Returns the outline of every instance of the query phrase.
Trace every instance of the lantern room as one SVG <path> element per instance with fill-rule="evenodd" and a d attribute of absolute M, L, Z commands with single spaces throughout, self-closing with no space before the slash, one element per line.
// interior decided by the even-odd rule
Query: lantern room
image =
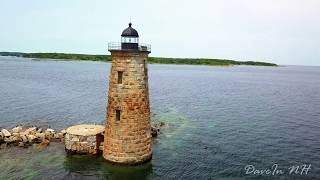
<path fill-rule="evenodd" d="M 129 26 L 129 27 L 124 30 L 123 31 L 121 35 L 121 48 L 123 49 L 134 50 L 138 50 L 139 45 L 139 36 L 137 31 L 133 28 L 132 29 L 132 24 L 130 21 Z"/>

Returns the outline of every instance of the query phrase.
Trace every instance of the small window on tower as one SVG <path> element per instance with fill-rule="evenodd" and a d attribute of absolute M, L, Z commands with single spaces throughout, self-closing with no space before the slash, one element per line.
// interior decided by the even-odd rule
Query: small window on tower
<path fill-rule="evenodd" d="M 123 72 L 122 71 L 118 71 L 118 84 L 122 84 Z"/>
<path fill-rule="evenodd" d="M 120 110 L 116 110 L 116 121 L 120 121 L 121 111 Z"/>

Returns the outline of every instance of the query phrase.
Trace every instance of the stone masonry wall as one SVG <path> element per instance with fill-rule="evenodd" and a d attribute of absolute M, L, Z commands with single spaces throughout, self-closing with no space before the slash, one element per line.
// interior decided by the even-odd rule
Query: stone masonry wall
<path fill-rule="evenodd" d="M 106 160 L 113 162 L 125 164 L 136 164 L 144 162 L 151 159 L 152 154 L 151 139 L 150 109 L 149 104 L 148 77 L 147 61 L 148 53 L 146 52 L 136 52 L 112 51 L 112 65 L 109 80 L 109 87 L 108 102 L 106 126 L 104 141 L 104 150 L 103 155 Z M 122 71 L 123 73 L 122 83 L 118 85 L 118 71 Z M 121 112 L 120 120 L 116 120 L 116 110 L 120 110 Z"/>
<path fill-rule="evenodd" d="M 99 146 L 97 144 L 97 136 L 99 135 L 85 136 L 69 134 L 67 133 L 65 136 L 65 147 L 68 152 L 80 154 L 97 154 L 99 150 Z"/>

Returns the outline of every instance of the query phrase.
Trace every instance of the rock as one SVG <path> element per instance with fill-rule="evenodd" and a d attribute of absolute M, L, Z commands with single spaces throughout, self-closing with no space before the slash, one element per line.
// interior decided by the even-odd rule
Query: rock
<path fill-rule="evenodd" d="M 4 140 L 4 134 L 3 136 L 2 132 L 0 132 L 0 142 L 1 144 Z"/>
<path fill-rule="evenodd" d="M 31 135 L 27 135 L 28 142 L 33 143 L 36 139 L 37 137 L 35 135 L 29 134 Z"/>
<path fill-rule="evenodd" d="M 8 130 L 4 129 L 1 130 L 1 131 L 3 135 L 3 136 L 7 137 L 11 136 L 11 134 Z"/>
<path fill-rule="evenodd" d="M 55 136 L 55 138 L 60 139 L 64 138 L 64 134 L 60 132 L 61 133 L 56 133 Z"/>
<path fill-rule="evenodd" d="M 10 137 L 5 137 L 4 140 L 4 142 L 8 143 L 12 143 L 15 142 L 15 138 L 14 140 L 13 136 L 8 136 Z"/>
<path fill-rule="evenodd" d="M 47 133 L 45 133 L 45 138 L 49 140 L 53 138 L 53 134 Z"/>
<path fill-rule="evenodd" d="M 160 126 L 164 126 L 166 124 L 164 122 L 160 122 Z"/>
<path fill-rule="evenodd" d="M 37 139 L 41 141 L 42 142 L 45 138 L 45 134 L 44 133 L 40 133 L 38 131 L 35 135 Z"/>
<path fill-rule="evenodd" d="M 62 130 L 61 131 L 61 132 L 63 135 L 66 134 L 66 130 L 64 129 Z"/>
<path fill-rule="evenodd" d="M 12 142 L 18 142 L 19 138 L 15 136 L 11 136 Z"/>
<path fill-rule="evenodd" d="M 12 133 L 18 133 L 22 132 L 23 128 L 20 126 L 18 126 L 12 129 Z"/>
<path fill-rule="evenodd" d="M 28 141 L 28 137 L 27 139 L 26 135 L 24 135 L 20 134 L 20 138 L 22 139 L 22 142 L 27 143 Z"/>
<path fill-rule="evenodd" d="M 54 130 L 52 129 L 47 129 L 45 132 L 45 137 L 50 140 L 50 139 L 54 137 Z"/>
<path fill-rule="evenodd" d="M 96 142 L 96 136 L 88 136 L 87 139 L 87 141 L 92 142 Z"/>
<path fill-rule="evenodd" d="M 50 143 L 50 141 L 46 139 L 45 139 L 36 147 L 41 150 L 46 148 Z"/>
<path fill-rule="evenodd" d="M 32 134 L 33 136 L 36 132 L 36 127 L 30 127 L 32 128 L 28 128 L 25 132 L 24 130 L 25 135 Z"/>
<path fill-rule="evenodd" d="M 57 133 L 52 136 L 56 139 L 60 139 L 59 135 L 57 134 L 59 133 Z"/>
<path fill-rule="evenodd" d="M 39 128 L 37 131 L 37 133 L 42 133 L 42 128 Z"/>
<path fill-rule="evenodd" d="M 158 129 L 153 127 L 151 129 L 151 133 L 152 137 L 157 137 L 158 133 Z"/>
<path fill-rule="evenodd" d="M 18 145 L 20 147 L 24 147 L 26 145 L 22 142 L 19 142 Z"/>
<path fill-rule="evenodd" d="M 49 128 L 45 131 L 48 132 L 54 133 L 54 130 Z"/>
<path fill-rule="evenodd" d="M 70 140 L 74 142 L 79 142 L 79 138 L 75 137 L 74 137 Z"/>
<path fill-rule="evenodd" d="M 13 136 L 18 138 L 19 136 L 20 138 L 20 134 L 15 132 L 13 132 L 12 135 Z"/>

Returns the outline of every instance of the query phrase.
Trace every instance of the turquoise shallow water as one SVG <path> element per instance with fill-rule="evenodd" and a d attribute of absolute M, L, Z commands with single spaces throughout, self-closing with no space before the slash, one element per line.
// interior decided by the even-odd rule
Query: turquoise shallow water
<path fill-rule="evenodd" d="M 151 104 L 154 119 L 166 122 L 166 126 L 159 138 L 155 140 L 153 157 L 152 161 L 142 166 L 134 167 L 120 167 L 106 163 L 101 157 L 81 156 L 67 156 L 61 143 L 52 143 L 46 151 L 39 151 L 31 147 L 27 149 L 15 148 L 0 151 L 0 178 L 5 179 L 25 178 L 36 179 L 45 179 L 49 177 L 55 179 L 212 179 L 320 179 L 320 71 L 320 67 L 287 66 L 283 67 L 251 67 L 247 66 L 219 67 L 179 65 L 149 65 L 149 76 Z M 0 57 L 0 126 L 10 128 L 17 124 L 49 126 L 58 129 L 81 123 L 104 123 L 106 94 L 110 64 L 97 62 L 34 61 L 20 58 Z M 260 175 L 246 174 L 245 165 L 253 165 L 258 169 L 270 169 L 275 163 L 286 173 L 275 175 Z M 298 175 L 289 174 L 288 169 L 291 165 L 312 164 L 308 174 Z"/>

